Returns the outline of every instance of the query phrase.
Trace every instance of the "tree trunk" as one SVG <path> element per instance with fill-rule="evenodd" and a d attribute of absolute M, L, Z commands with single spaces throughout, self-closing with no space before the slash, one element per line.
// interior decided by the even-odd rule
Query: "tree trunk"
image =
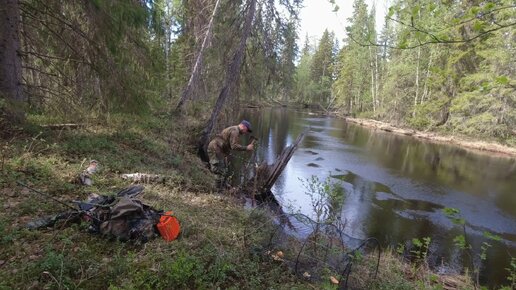
<path fill-rule="evenodd" d="M 418 100 L 419 88 L 419 73 L 420 69 L 421 53 L 421 46 L 418 47 L 417 56 L 416 75 L 416 81 L 415 79 L 416 85 L 416 87 L 414 100 L 413 117 L 414 119 L 416 115 L 416 108 Z M 421 17 L 420 12 L 419 11 L 418 16 L 419 21 Z"/>
<path fill-rule="evenodd" d="M 371 77 L 371 91 L 373 107 L 373 112 L 376 112 L 376 105 L 375 86 L 375 80 L 374 61 L 371 50 L 372 50 L 372 47 L 370 45 L 369 50 L 370 63 Z"/>
<path fill-rule="evenodd" d="M 420 100 L 420 104 L 423 104 L 424 100 L 428 95 L 428 92 L 427 85 L 430 75 L 430 70 L 432 62 L 432 52 L 430 52 L 426 75 L 424 84 L 423 88 L 423 92 Z"/>
<path fill-rule="evenodd" d="M 255 12 L 256 2 L 258 0 L 249 0 L 248 9 L 243 27 L 243 33 L 238 47 L 227 69 L 224 85 L 220 92 L 209 120 L 201 135 L 199 142 L 199 148 L 201 155 L 206 153 L 206 149 L 211 132 L 212 132 L 219 114 L 223 107 L 228 97 L 230 92 L 234 87 L 239 77 L 247 39 L 251 31 L 253 21 Z"/>
<path fill-rule="evenodd" d="M 172 15 L 172 6 L 171 8 L 172 3 L 170 1 L 166 1 L 165 10 L 166 8 L 165 16 L 168 18 L 165 22 L 166 26 L 165 31 L 166 35 L 165 36 L 164 50 L 165 60 L 165 69 L 166 81 L 165 92 L 166 96 L 169 100 L 172 98 L 171 79 L 171 73 L 170 65 L 171 67 L 170 56 L 171 43 L 172 27 L 171 21 Z"/>
<path fill-rule="evenodd" d="M 378 59 L 378 54 L 377 47 L 373 48 L 375 49 L 375 90 L 376 106 L 380 107 L 381 105 L 378 100 L 379 84 L 379 78 Z"/>
<path fill-rule="evenodd" d="M 6 112 L 9 119 L 14 123 L 18 123 L 23 122 L 25 116 L 23 107 L 26 100 L 21 84 L 22 74 L 21 59 L 19 53 L 20 46 L 19 33 L 20 13 L 18 0 L 6 0 L 0 9 L 0 97 L 4 98 L 7 102 Z"/>
<path fill-rule="evenodd" d="M 381 87 L 378 89 L 383 92 L 382 93 L 380 100 L 380 106 L 383 106 L 384 102 L 384 84 L 387 73 L 387 68 L 386 70 L 387 64 L 387 40 L 384 41 L 382 56 L 380 64 L 381 66 L 380 70 L 381 74 Z"/>
<path fill-rule="evenodd" d="M 187 85 L 181 96 L 181 98 L 176 107 L 176 110 L 182 110 L 185 103 L 190 96 L 193 90 L 198 84 L 197 84 L 202 65 L 202 61 L 204 54 L 206 48 L 211 40 L 212 36 L 214 18 L 218 9 L 219 4 L 221 0 L 217 0 L 212 14 L 209 22 L 207 31 L 203 40 L 201 47 L 197 56 L 196 61 L 189 80 Z"/>
<path fill-rule="evenodd" d="M 416 107 L 418 103 L 419 83 L 419 73 L 420 61 L 421 51 L 421 47 L 418 47 L 417 57 L 416 72 L 415 86 L 416 85 L 414 100 L 414 105 L 413 112 L 412 116 L 415 117 L 416 115 Z"/>

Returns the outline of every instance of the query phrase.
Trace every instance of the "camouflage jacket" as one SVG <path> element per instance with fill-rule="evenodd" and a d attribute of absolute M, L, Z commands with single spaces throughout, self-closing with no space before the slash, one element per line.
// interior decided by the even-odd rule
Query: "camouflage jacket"
<path fill-rule="evenodd" d="M 227 155 L 233 150 L 245 151 L 248 147 L 240 145 L 239 140 L 240 135 L 242 135 L 238 126 L 239 125 L 235 125 L 225 129 L 219 134 L 214 137 L 210 143 L 208 148 L 213 150 L 220 149 L 223 153 Z"/>

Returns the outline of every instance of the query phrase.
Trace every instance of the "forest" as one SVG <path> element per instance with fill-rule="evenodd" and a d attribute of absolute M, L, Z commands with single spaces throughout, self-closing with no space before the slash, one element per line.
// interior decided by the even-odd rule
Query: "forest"
<path fill-rule="evenodd" d="M 345 39 L 336 39 L 333 32 L 327 30 L 318 41 L 298 34 L 298 15 L 303 1 L 186 1 L 136 1 L 8 1 L 2 12 L 2 62 L 0 68 L 4 123 L 46 115 L 64 122 L 81 122 L 88 119 L 108 121 L 111 114 L 128 113 L 140 115 L 162 110 L 177 111 L 199 117 L 215 108 L 210 119 L 217 119 L 222 108 L 228 112 L 246 104 L 272 104 L 314 106 L 328 112 L 381 120 L 416 129 L 447 132 L 514 145 L 516 120 L 514 71 L 515 47 L 515 7 L 513 1 L 392 1 L 381 32 L 376 30 L 375 7 L 367 7 L 365 1 L 355 0 Z M 296 39 L 306 37 L 303 47 L 297 47 Z"/>
<path fill-rule="evenodd" d="M 516 6 L 513 0 L 390 0 L 383 23 L 377 23 L 376 6 L 368 6 L 366 0 L 354 0 L 351 18 L 344 19 L 346 36 L 340 40 L 330 26 L 319 39 L 299 34 L 302 0 L 4 0 L 0 10 L 0 202 L 4 210 L 0 214 L 0 288 L 69 289 L 184 289 L 211 288 L 346 289 L 377 289 L 476 289 L 490 281 L 480 279 L 484 259 L 468 245 L 467 221 L 454 209 L 448 209 L 450 220 L 463 227 L 461 255 L 477 256 L 478 263 L 449 275 L 433 272 L 428 263 L 431 238 L 413 237 L 410 262 L 401 258 L 392 247 L 383 252 L 362 257 L 359 252 L 345 252 L 346 259 L 351 259 L 344 270 L 324 266 L 315 271 L 298 271 L 299 254 L 306 245 L 291 237 L 276 238 L 282 233 L 270 212 L 258 207 L 245 211 L 238 197 L 213 194 L 214 177 L 196 154 L 214 134 L 237 121 L 243 109 L 287 108 L 313 115 L 382 121 L 395 127 L 496 143 L 513 149 L 516 145 Z M 84 224 L 32 232 L 23 226 L 36 217 L 56 213 L 56 203 L 81 200 L 90 193 L 110 194 L 130 184 L 119 176 L 134 173 L 153 173 L 168 177 L 163 184 L 146 185 L 145 200 L 154 207 L 174 210 L 182 224 L 181 238 L 169 244 L 154 242 L 144 247 L 107 241 L 87 233 Z M 415 165 L 406 167 L 428 176 L 441 171 L 436 181 L 462 179 L 461 170 L 482 174 L 483 165 L 471 170 L 465 164 L 484 164 L 481 157 L 477 163 L 460 163 L 470 156 L 456 148 L 447 162 L 431 155 L 431 146 L 420 145 L 421 152 L 406 150 L 405 158 L 415 156 Z M 488 285 L 510 289 L 516 286 L 516 259 L 501 255 L 507 265 L 487 269 L 504 277 Z M 328 181 L 308 180 L 307 188 L 336 203 L 345 204 L 344 189 L 334 189 Z M 77 177 L 89 160 L 100 167 L 88 188 L 77 183 Z M 504 176 L 502 188 L 509 187 L 514 167 L 509 159 L 503 159 Z M 357 144 L 386 152 L 384 143 L 373 143 L 358 131 Z M 285 135 L 292 127 L 268 119 L 264 126 L 252 129 L 264 133 L 267 126 L 280 128 Z M 390 159 L 397 161 L 409 144 L 397 147 L 392 143 Z M 514 198 L 504 195 L 503 208 L 511 208 Z M 311 200 L 331 213 L 331 205 Z M 338 0 L 320 0 L 329 2 L 338 12 Z M 483 255 L 492 244 L 480 244 Z M 329 254 L 307 246 L 316 255 Z M 274 140 L 280 152 L 283 140 Z M 352 171 L 340 176 L 357 177 Z M 387 188 L 376 181 L 374 188 Z M 467 173 L 462 185 L 469 185 Z M 243 159 L 234 163 L 252 163 Z"/>

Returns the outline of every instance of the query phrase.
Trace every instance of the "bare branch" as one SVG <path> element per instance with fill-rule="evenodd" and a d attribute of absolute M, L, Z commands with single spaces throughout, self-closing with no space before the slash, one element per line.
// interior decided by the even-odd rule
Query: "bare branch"
<path fill-rule="evenodd" d="M 454 27 L 462 25 L 470 22 L 476 20 L 481 19 L 495 12 L 503 10 L 512 8 L 516 8 L 516 5 L 512 5 L 514 6 L 505 6 L 494 9 L 493 9 L 478 16 L 476 16 L 458 23 L 447 26 L 436 32 L 439 32 L 450 29 Z"/>
<path fill-rule="evenodd" d="M 78 28 L 74 25 L 63 20 L 63 19 L 45 11 L 38 10 L 38 11 L 43 13 L 43 14 L 47 15 L 68 27 L 74 32 L 85 39 L 89 42 L 92 43 L 96 43 L 91 39 L 89 38 L 85 32 Z M 33 6 L 26 2 L 21 2 L 21 9 L 23 12 L 33 16 L 33 18 L 38 20 L 40 19 L 26 9 L 23 9 L 23 5 L 29 7 L 33 9 L 37 8 Z M 47 8 L 47 10 L 51 10 L 49 6 L 44 3 L 43 1 L 39 1 L 39 3 Z"/>
<path fill-rule="evenodd" d="M 354 42 L 361 46 L 366 47 L 373 46 L 380 47 L 384 47 L 394 49 L 413 49 L 418 47 L 427 45 L 432 44 L 452 44 L 465 43 L 469 42 L 486 35 L 501 29 L 507 28 L 516 25 L 516 21 L 505 25 L 497 24 L 499 26 L 482 32 L 474 36 L 469 38 L 448 40 L 441 39 L 425 31 L 419 31 L 426 34 L 433 38 L 433 40 L 423 42 L 419 42 L 418 44 L 405 47 L 394 46 L 376 43 L 369 41 L 369 43 L 363 43 L 355 39 L 352 34 L 348 34 L 348 37 Z M 417 29 L 416 26 L 412 28 Z"/>
<path fill-rule="evenodd" d="M 58 77 L 58 75 L 56 74 L 44 71 L 39 68 L 34 67 L 25 65 L 22 65 L 22 68 L 25 69 L 36 71 L 39 73 L 55 77 Z"/>
<path fill-rule="evenodd" d="M 455 27 L 461 26 L 475 20 L 483 19 L 492 14 L 503 10 L 516 8 L 515 4 L 510 6 L 504 6 L 489 10 L 489 11 L 480 13 L 476 16 L 465 20 L 461 22 L 444 27 L 434 32 L 418 27 L 411 17 L 411 23 L 407 23 L 398 19 L 386 16 L 386 19 L 395 22 L 412 29 L 412 32 L 418 32 L 428 36 L 430 40 L 422 42 L 418 39 L 417 44 L 409 46 L 403 47 L 376 43 L 369 40 L 368 43 L 364 43 L 355 39 L 351 33 L 348 33 L 348 37 L 354 42 L 361 46 L 366 47 L 373 46 L 394 49 L 412 49 L 431 44 L 451 44 L 466 43 L 501 29 L 507 28 L 516 25 L 516 22 L 501 24 L 494 20 L 490 20 L 496 27 L 483 31 L 472 37 L 459 39 L 443 39 L 437 36 L 435 33 L 451 29 Z"/>
<path fill-rule="evenodd" d="M 47 55 L 35 52 L 36 51 L 19 51 L 19 53 L 23 56 L 30 55 L 28 54 L 33 55 L 41 58 L 54 59 L 66 61 L 70 61 L 74 62 L 88 65 L 92 66 L 92 64 L 88 62 L 86 62 L 82 60 L 76 59 L 69 57 L 63 57 Z"/>

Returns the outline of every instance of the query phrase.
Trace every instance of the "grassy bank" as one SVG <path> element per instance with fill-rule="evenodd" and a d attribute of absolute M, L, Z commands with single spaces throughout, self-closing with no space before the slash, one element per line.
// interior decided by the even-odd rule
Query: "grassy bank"
<path fill-rule="evenodd" d="M 270 288 L 289 289 L 338 288 L 330 280 L 331 276 L 342 281 L 340 276 L 329 268 L 320 270 L 321 275 L 296 275 L 293 267 L 300 242 L 287 237 L 278 242 L 272 238 L 279 230 L 267 209 L 244 209 L 241 198 L 235 196 L 217 195 L 212 192 L 213 177 L 194 154 L 195 133 L 200 129 L 197 121 L 168 116 L 144 120 L 119 116 L 113 118 L 109 125 L 90 124 L 78 129 L 51 130 L 39 127 L 45 120 L 33 117 L 31 125 L 19 130 L 15 130 L 1 140 L 0 206 L 4 209 L 0 213 L 0 289 L 151 289 L 210 288 L 261 289 Z M 84 200 L 90 192 L 102 194 L 113 194 L 131 183 L 120 178 L 120 174 L 133 172 L 159 174 L 167 177 L 165 184 L 146 184 L 142 200 L 158 209 L 173 210 L 181 221 L 183 231 L 180 239 L 168 244 L 159 238 L 142 245 L 112 241 L 88 233 L 86 224 L 58 225 L 52 229 L 32 231 L 26 229 L 24 224 L 33 219 L 67 210 L 60 205 L 16 185 L 16 181 L 22 181 L 63 201 Z M 375 280 L 365 273 L 371 273 L 376 261 L 374 255 L 361 258 L 354 263 L 349 280 L 349 286 L 362 289 L 473 289 L 472 284 L 466 276 L 450 277 L 434 274 L 425 267 L 403 262 L 391 251 L 382 252 L 378 276 Z M 93 177 L 94 185 L 89 188 L 75 183 L 77 175 L 85 168 L 85 160 L 98 159 L 101 168 Z M 284 253 L 279 260 L 276 254 L 280 251 Z"/>

